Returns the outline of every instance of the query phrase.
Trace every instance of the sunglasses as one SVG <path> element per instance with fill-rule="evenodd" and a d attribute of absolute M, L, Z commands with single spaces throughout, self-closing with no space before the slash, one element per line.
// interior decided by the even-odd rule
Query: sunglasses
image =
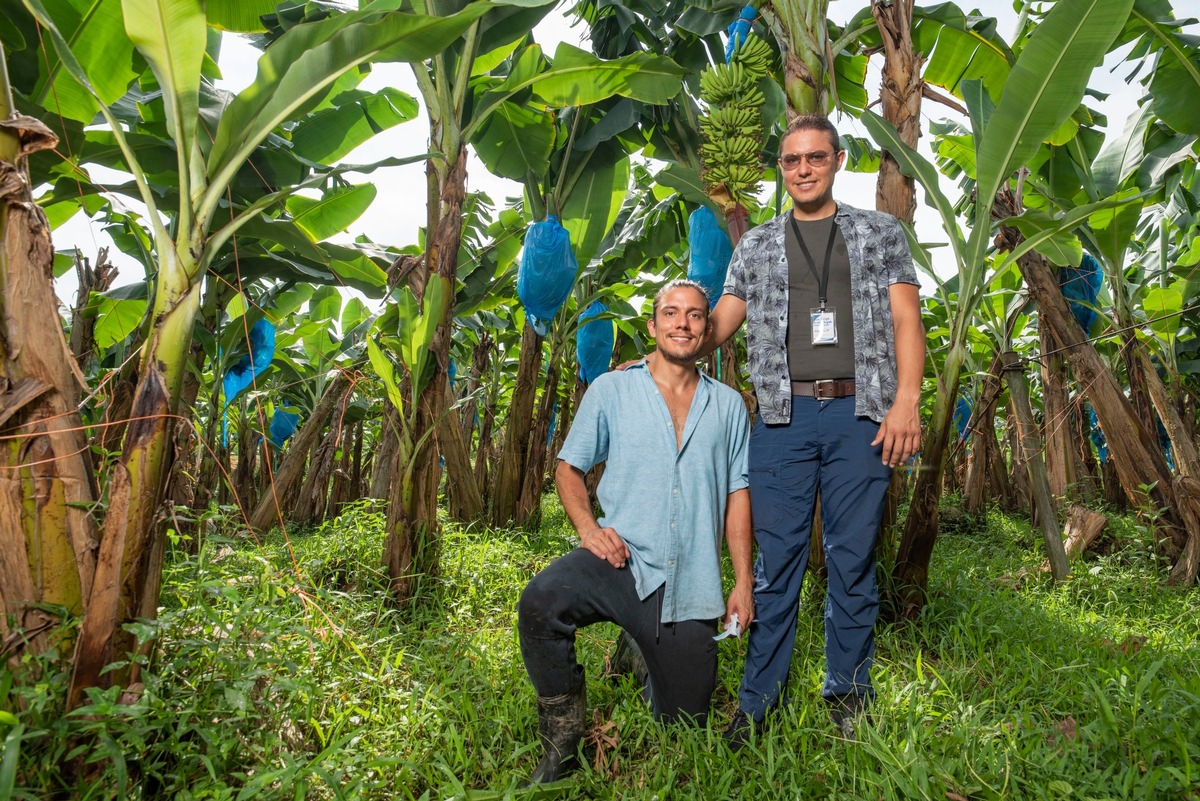
<path fill-rule="evenodd" d="M 800 165 L 801 161 L 806 160 L 811 167 L 820 168 L 829 164 L 835 154 L 828 151 L 816 151 L 804 154 L 788 154 L 781 157 L 779 162 L 785 170 L 792 170 L 796 168 Z"/>

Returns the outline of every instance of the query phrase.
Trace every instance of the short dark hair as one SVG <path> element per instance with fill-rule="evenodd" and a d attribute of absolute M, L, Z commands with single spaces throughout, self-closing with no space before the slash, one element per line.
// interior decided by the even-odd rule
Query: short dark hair
<path fill-rule="evenodd" d="M 789 123 L 783 135 L 780 139 L 780 145 L 782 150 L 782 145 L 788 136 L 799 131 L 810 130 L 824 131 L 830 137 L 834 153 L 840 152 L 840 136 L 835 126 L 825 115 L 814 113 L 797 115 Z"/>
<path fill-rule="evenodd" d="M 682 279 L 675 279 L 670 281 L 658 290 L 653 299 L 652 308 L 652 317 L 656 317 L 661 299 L 669 292 L 679 288 L 690 288 L 699 292 L 704 301 L 703 305 L 706 317 L 708 316 L 709 304 L 709 297 L 707 292 L 703 286 L 694 280 L 684 278 Z"/>

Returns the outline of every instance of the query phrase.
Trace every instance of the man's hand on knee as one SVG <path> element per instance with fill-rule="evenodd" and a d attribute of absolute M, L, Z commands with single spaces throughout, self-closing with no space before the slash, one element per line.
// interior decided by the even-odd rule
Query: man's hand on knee
<path fill-rule="evenodd" d="M 613 528 L 597 528 L 581 535 L 580 546 L 585 548 L 598 557 L 604 559 L 617 568 L 623 568 L 629 557 L 629 548 Z"/>

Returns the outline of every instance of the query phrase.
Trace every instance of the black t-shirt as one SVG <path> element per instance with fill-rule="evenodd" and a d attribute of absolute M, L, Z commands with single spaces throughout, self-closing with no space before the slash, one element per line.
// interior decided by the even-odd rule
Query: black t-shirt
<path fill-rule="evenodd" d="M 827 294 L 827 308 L 836 311 L 837 344 L 812 345 L 811 310 L 819 308 L 818 278 L 822 273 L 831 225 L 835 225 L 835 215 L 813 221 L 795 220 L 795 226 L 789 221 L 785 238 L 789 277 L 789 299 L 787 340 L 788 366 L 792 380 L 855 379 L 849 257 L 846 244 L 840 229 L 836 233 L 831 254 Z M 797 228 L 812 258 L 815 275 L 797 241 L 795 233 Z"/>

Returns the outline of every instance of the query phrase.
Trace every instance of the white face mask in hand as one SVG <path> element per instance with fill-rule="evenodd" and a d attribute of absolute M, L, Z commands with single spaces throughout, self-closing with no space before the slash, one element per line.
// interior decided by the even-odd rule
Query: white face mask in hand
<path fill-rule="evenodd" d="M 721 634 L 714 636 L 714 641 L 719 641 L 728 637 L 740 637 L 741 628 L 737 613 L 735 612 L 730 617 L 729 621 Z"/>

